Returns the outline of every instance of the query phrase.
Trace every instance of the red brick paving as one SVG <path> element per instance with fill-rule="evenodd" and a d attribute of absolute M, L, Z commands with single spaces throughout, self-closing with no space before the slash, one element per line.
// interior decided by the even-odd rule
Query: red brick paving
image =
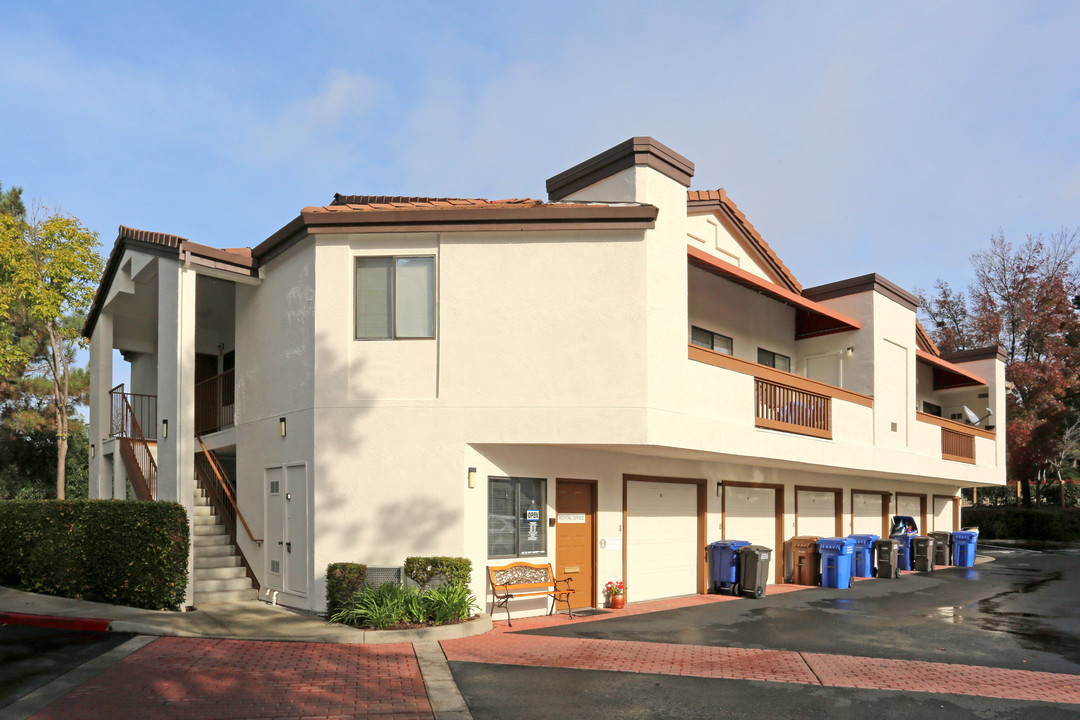
<path fill-rule="evenodd" d="M 159 638 L 45 708 L 32 720 L 119 720 L 130 718 L 142 720 L 267 718 L 277 720 L 319 718 L 397 718 L 416 720 L 433 716 L 412 644 L 352 645 L 173 638 Z"/>
<path fill-rule="evenodd" d="M 627 605 L 625 609 L 605 615 L 570 619 L 563 615 L 517 619 L 513 628 L 499 621 L 490 634 L 441 642 L 446 658 L 451 661 L 676 675 L 707 678 L 757 680 L 857 688 L 964 695 L 1073 704 L 1080 704 L 1080 676 L 1074 675 L 933 662 L 911 661 L 785 651 L 522 635 L 520 630 L 589 622 L 710 603 L 740 600 L 723 595 L 695 596 Z M 811 588 L 789 585 L 768 587 L 771 594 Z"/>

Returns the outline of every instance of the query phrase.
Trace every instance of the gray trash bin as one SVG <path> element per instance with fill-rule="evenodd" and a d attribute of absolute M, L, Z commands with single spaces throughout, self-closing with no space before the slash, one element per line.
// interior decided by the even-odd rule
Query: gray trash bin
<path fill-rule="evenodd" d="M 894 579 L 900 577 L 900 570 L 898 560 L 899 541 L 894 538 L 882 538 L 873 543 L 875 562 L 876 566 L 875 571 L 877 578 Z"/>
<path fill-rule="evenodd" d="M 939 531 L 929 533 L 929 537 L 933 538 L 934 542 L 934 564 L 940 566 L 946 566 L 951 564 L 951 533 Z"/>
<path fill-rule="evenodd" d="M 916 536 L 911 539 L 912 564 L 914 570 L 925 572 L 934 572 L 934 540 L 927 536 Z"/>
<path fill-rule="evenodd" d="M 739 568 L 739 580 L 733 589 L 733 594 L 745 593 L 757 599 L 764 597 L 768 578 L 772 549 L 764 546 L 756 545 L 747 545 L 737 549 Z"/>

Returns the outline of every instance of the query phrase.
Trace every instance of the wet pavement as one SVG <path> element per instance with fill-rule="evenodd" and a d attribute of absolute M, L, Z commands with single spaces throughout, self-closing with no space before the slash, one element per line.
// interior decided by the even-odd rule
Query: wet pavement
<path fill-rule="evenodd" d="M 979 551 L 996 559 L 972 568 L 949 568 L 930 574 L 910 574 L 893 581 L 861 581 L 850 590 L 813 589 L 813 600 L 804 593 L 768 595 L 761 600 L 703 606 L 589 624 L 569 625 L 526 631 L 534 634 L 560 637 L 768 649 L 954 663 L 1049 672 L 1080 674 L 1080 614 L 1074 600 L 1080 596 L 1080 553 L 1059 550 L 1038 552 L 1015 548 L 999 549 L 983 547 Z"/>

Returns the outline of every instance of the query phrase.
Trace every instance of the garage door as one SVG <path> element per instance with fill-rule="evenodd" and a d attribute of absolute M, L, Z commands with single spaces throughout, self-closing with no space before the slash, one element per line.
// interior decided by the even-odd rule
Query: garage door
<path fill-rule="evenodd" d="M 827 537 L 835 537 L 836 531 L 836 494 L 832 492 L 797 490 L 796 519 L 796 535 L 813 535 Z"/>
<path fill-rule="evenodd" d="M 634 601 L 693 594 L 697 592 L 698 555 L 705 551 L 699 548 L 698 535 L 698 489 L 696 484 L 635 481 L 627 481 L 627 526 L 625 530 L 627 563 L 627 595 Z"/>
<path fill-rule="evenodd" d="M 853 534 L 865 534 L 882 535 L 882 496 L 878 494 L 860 493 L 852 493 L 852 520 Z"/>
<path fill-rule="evenodd" d="M 920 534 L 925 533 L 926 529 L 922 527 L 922 522 L 921 515 L 922 513 L 920 497 L 916 496 L 898 494 L 896 499 L 897 509 L 896 515 L 907 516 L 914 518 L 919 530 Z"/>
<path fill-rule="evenodd" d="M 950 498 L 934 497 L 933 520 L 933 531 L 939 531 L 950 532 L 954 530 L 953 525 L 953 500 Z"/>
<path fill-rule="evenodd" d="M 725 521 L 724 538 L 730 540 L 743 540 L 777 550 L 776 536 L 777 520 L 775 516 L 776 490 L 771 488 L 757 488 L 730 486 L 725 484 L 723 488 Z M 773 582 L 774 572 L 769 572 L 769 582 Z M 772 567 L 776 567 L 775 561 L 771 561 Z"/>

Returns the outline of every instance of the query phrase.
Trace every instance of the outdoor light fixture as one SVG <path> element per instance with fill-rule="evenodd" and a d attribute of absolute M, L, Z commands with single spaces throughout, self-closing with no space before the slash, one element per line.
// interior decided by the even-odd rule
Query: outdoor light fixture
<path fill-rule="evenodd" d="M 161 433 L 162 439 L 167 439 L 168 435 L 168 420 L 163 418 L 162 423 Z"/>
<path fill-rule="evenodd" d="M 476 488 L 476 477 L 477 469 L 474 467 L 468 467 L 468 488 Z"/>
<path fill-rule="evenodd" d="M 854 348 L 853 346 L 849 346 L 845 349 L 844 353 L 844 357 L 851 357 L 854 353 Z"/>
<path fill-rule="evenodd" d="M 90 449 L 90 457 L 91 459 L 95 458 L 96 454 L 96 449 L 95 444 L 91 444 Z"/>
<path fill-rule="evenodd" d="M 286 418 L 282 416 L 279 420 L 279 425 L 280 435 L 283 439 L 287 435 L 287 431 Z"/>

